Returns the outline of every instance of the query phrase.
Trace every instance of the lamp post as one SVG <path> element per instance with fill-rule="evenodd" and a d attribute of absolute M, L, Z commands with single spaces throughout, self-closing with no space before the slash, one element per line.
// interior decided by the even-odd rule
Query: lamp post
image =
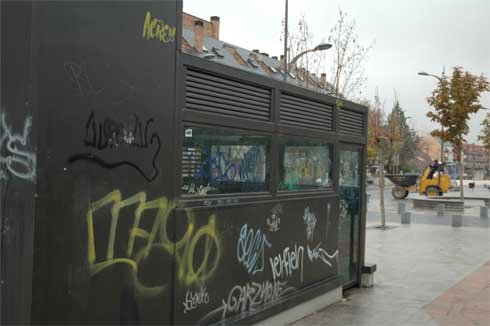
<path fill-rule="evenodd" d="M 288 66 L 288 58 L 287 54 L 288 50 L 288 0 L 285 0 L 285 10 L 284 29 L 284 51 L 283 55 L 284 61 L 284 80 L 286 83 L 287 78 Z"/>
<path fill-rule="evenodd" d="M 285 7 L 284 30 L 284 51 L 283 55 L 284 59 L 284 81 L 286 81 L 289 70 L 289 66 L 294 65 L 299 58 L 307 53 L 319 51 L 326 50 L 332 47 L 332 45 L 328 43 L 322 43 L 311 49 L 306 50 L 302 52 L 297 55 L 288 63 L 288 0 L 285 0 Z"/>
<path fill-rule="evenodd" d="M 442 87 L 443 80 L 445 80 L 446 76 L 445 78 L 444 68 L 443 71 L 440 77 L 436 75 L 427 73 L 428 72 L 419 72 L 418 75 L 424 76 L 428 76 L 437 78 Z M 442 120 L 441 123 L 441 163 L 444 162 L 444 145 L 443 134 L 444 130 Z"/>

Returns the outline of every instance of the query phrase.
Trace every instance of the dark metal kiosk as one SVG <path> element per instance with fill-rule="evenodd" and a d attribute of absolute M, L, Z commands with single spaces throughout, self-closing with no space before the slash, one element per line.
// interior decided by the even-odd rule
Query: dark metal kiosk
<path fill-rule="evenodd" d="M 365 152 L 367 129 L 367 109 L 360 105 L 215 63 L 180 52 L 182 2 L 162 1 L 79 2 L 1 1 L 0 231 L 0 322 L 4 324 L 21 323 L 44 324 L 182 324 L 253 323 L 336 289 L 359 285 L 364 254 L 365 202 Z"/>

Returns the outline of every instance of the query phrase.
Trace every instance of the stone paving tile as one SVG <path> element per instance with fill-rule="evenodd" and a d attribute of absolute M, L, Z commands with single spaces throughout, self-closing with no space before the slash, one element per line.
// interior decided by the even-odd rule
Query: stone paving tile
<path fill-rule="evenodd" d="M 470 275 L 426 306 L 425 309 L 430 315 L 442 325 L 451 325 L 455 324 L 464 325 L 490 325 L 490 260 L 477 271 Z"/>

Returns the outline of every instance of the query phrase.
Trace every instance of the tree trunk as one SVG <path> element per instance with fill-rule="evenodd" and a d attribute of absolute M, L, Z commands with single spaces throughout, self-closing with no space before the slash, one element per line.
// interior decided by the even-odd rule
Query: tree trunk
<path fill-rule="evenodd" d="M 379 182 L 380 194 L 380 202 L 381 222 L 381 226 L 383 230 L 386 226 L 386 217 L 385 213 L 384 196 L 384 185 L 385 187 L 384 180 L 384 163 L 382 160 L 380 163 L 380 178 Z"/>
<path fill-rule="evenodd" d="M 490 178 L 490 148 L 488 151 L 488 160 L 487 164 L 488 162 L 487 171 L 487 177 Z"/>
<path fill-rule="evenodd" d="M 463 183 L 464 177 L 464 152 L 462 149 L 460 152 L 460 200 L 464 201 L 464 181 Z"/>

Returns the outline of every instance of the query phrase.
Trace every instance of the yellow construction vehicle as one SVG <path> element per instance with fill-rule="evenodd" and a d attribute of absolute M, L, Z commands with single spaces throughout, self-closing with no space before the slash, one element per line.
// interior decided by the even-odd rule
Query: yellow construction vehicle
<path fill-rule="evenodd" d="M 431 179 L 430 177 L 431 171 L 431 167 L 427 167 L 420 178 L 418 186 L 417 181 L 419 175 L 415 174 L 392 174 L 386 175 L 389 180 L 393 182 L 395 186 L 392 190 L 392 196 L 396 199 L 403 199 L 407 197 L 410 192 L 418 192 L 427 196 L 439 196 L 448 191 L 451 185 L 451 180 L 449 175 L 443 173 L 442 171 L 438 170 L 434 172 Z"/>

